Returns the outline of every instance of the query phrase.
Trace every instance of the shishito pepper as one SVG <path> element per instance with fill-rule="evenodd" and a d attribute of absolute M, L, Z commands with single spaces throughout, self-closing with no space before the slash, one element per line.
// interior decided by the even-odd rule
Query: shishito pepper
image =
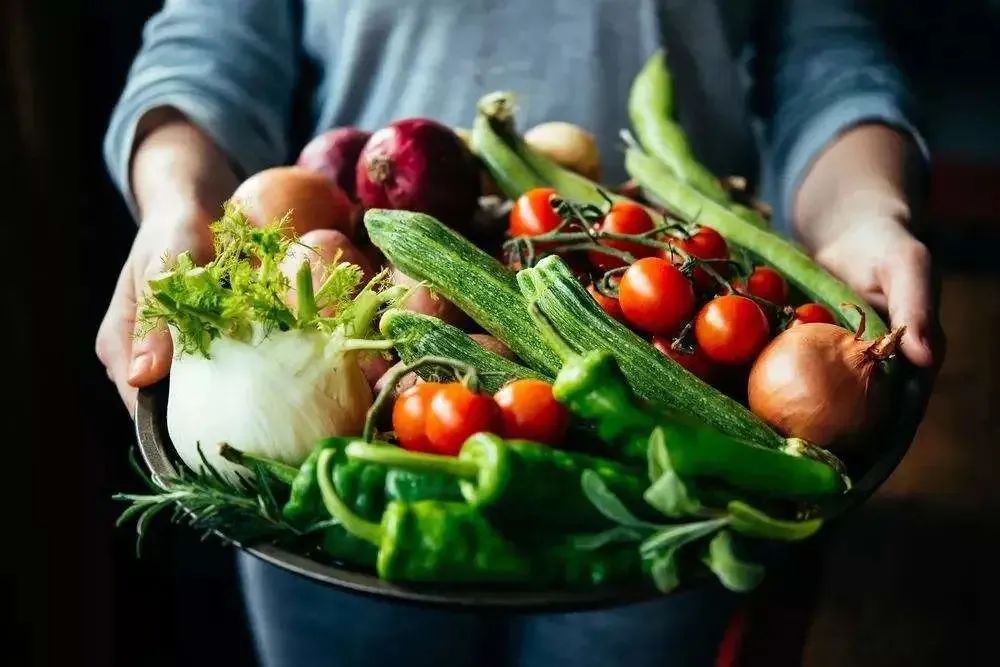
<path fill-rule="evenodd" d="M 388 504 L 379 523 L 365 519 L 351 510 L 338 493 L 332 479 L 335 452 L 324 450 L 319 453 L 317 464 L 317 477 L 324 505 L 330 516 L 351 535 L 367 542 L 377 548 L 376 570 L 379 576 L 388 580 L 433 582 L 522 581 L 530 578 L 530 562 L 510 543 L 505 539 L 473 508 L 462 502 L 427 500 L 412 502 L 393 501 Z"/>
<path fill-rule="evenodd" d="M 462 495 L 470 505 L 483 511 L 496 520 L 508 524 L 529 523 L 533 526 L 569 531 L 605 528 L 610 522 L 586 497 L 581 486 L 581 476 L 586 469 L 596 472 L 608 488 L 629 508 L 640 515 L 656 516 L 642 498 L 649 481 L 636 471 L 609 460 L 554 448 L 525 440 L 505 440 L 490 433 L 479 433 L 467 439 L 457 457 L 411 452 L 397 447 L 354 441 L 345 450 L 349 460 L 408 470 L 449 475 L 459 479 Z"/>
<path fill-rule="evenodd" d="M 757 446 L 732 437 L 683 415 L 664 412 L 643 404 L 631 390 L 613 355 L 606 351 L 593 351 L 585 354 L 568 356 L 553 385 L 553 395 L 576 415 L 595 424 L 601 440 L 618 444 L 623 461 L 639 464 L 646 460 L 649 439 L 653 429 L 662 428 L 672 468 L 682 477 L 715 479 L 737 489 L 774 497 L 813 498 L 842 493 L 845 485 L 841 474 L 830 465 L 813 459 Z"/>
<path fill-rule="evenodd" d="M 440 474 L 390 470 L 380 464 L 348 459 L 343 452 L 353 438 L 332 437 L 321 440 L 300 467 L 291 484 L 289 499 L 283 509 L 284 518 L 294 525 L 303 526 L 329 517 L 322 500 L 316 472 L 316 464 L 320 453 L 328 449 L 335 452 L 335 463 L 333 467 L 333 480 L 338 493 L 353 510 L 365 518 L 374 519 L 380 517 L 388 500 L 412 501 L 424 499 L 458 500 L 462 497 L 457 484 L 453 478 Z"/>
<path fill-rule="evenodd" d="M 372 560 L 379 577 L 393 581 L 452 583 L 516 583 L 565 587 L 592 587 L 636 578 L 642 574 L 638 550 L 631 544 L 612 544 L 593 551 L 578 550 L 566 535 L 545 535 L 526 545 L 518 546 L 507 540 L 475 507 L 463 502 L 425 500 L 409 502 L 389 501 L 380 522 L 369 521 L 355 514 L 339 496 L 332 479 L 333 452 L 322 452 L 318 460 L 318 478 L 324 504 L 330 516 L 351 535 L 377 549 L 377 557 Z"/>

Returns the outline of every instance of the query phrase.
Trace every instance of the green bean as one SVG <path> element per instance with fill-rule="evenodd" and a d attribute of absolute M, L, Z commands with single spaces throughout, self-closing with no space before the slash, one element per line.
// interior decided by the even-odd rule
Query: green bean
<path fill-rule="evenodd" d="M 639 72 L 631 88 L 628 103 L 630 120 L 641 144 L 650 155 L 659 160 L 682 181 L 690 185 L 704 195 L 718 202 L 729 202 L 729 196 L 714 175 L 697 160 L 693 153 L 683 130 L 674 119 L 675 115 L 672 79 L 666 64 L 664 53 L 661 49 L 651 57 Z"/>

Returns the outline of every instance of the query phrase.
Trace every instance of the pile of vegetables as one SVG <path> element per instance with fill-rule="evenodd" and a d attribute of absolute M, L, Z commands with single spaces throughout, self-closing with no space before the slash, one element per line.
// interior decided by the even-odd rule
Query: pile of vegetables
<path fill-rule="evenodd" d="M 698 163 L 673 118 L 669 74 L 659 53 L 640 71 L 628 103 L 637 140 L 629 135 L 626 165 L 638 188 L 599 185 L 600 161 L 592 135 L 565 123 L 548 123 L 519 136 L 509 93 L 484 96 L 468 137 L 428 119 L 405 119 L 373 133 L 345 127 L 320 136 L 305 148 L 296 166 L 266 170 L 243 184 L 214 228 L 217 258 L 201 268 L 184 254 L 152 281 L 139 315 L 148 328 L 169 326 L 176 346 L 168 406 L 168 433 L 186 467 L 174 479 L 153 478 L 149 495 L 121 495 L 141 532 L 165 508 L 196 527 L 246 542 L 265 540 L 315 558 L 365 569 L 393 582 L 512 585 L 525 588 L 616 586 L 648 581 L 664 592 L 709 575 L 734 591 L 750 590 L 761 580 L 772 543 L 807 539 L 832 517 L 851 481 L 838 455 L 860 446 L 878 416 L 900 331 L 889 331 L 873 309 L 794 246 L 767 230 L 767 208 L 748 198 L 737 181 L 720 182 Z M 494 188 L 511 202 L 498 217 L 500 242 L 490 245 L 476 225 L 480 195 Z M 489 333 L 504 345 L 490 349 L 473 336 Z M 436 299 L 435 317 L 411 309 Z M 348 256 L 346 240 L 372 246 Z M 384 260 L 392 266 L 374 275 L 371 266 Z"/>

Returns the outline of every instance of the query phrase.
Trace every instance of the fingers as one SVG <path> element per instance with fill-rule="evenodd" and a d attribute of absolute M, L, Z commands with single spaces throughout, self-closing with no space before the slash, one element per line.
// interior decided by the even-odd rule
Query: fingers
<path fill-rule="evenodd" d="M 893 326 L 907 326 L 901 342 L 902 349 L 907 358 L 916 365 L 929 368 L 936 362 L 932 341 L 934 330 L 934 320 L 930 280 L 930 257 L 927 247 L 915 240 L 910 240 L 906 245 L 898 249 L 879 271 L 887 301 L 890 318 Z"/>
<path fill-rule="evenodd" d="M 130 413 L 134 411 L 136 388 L 128 383 L 132 359 L 132 334 L 134 325 L 135 303 L 132 293 L 131 265 L 127 264 L 122 271 L 108 309 L 99 328 L 96 343 L 96 352 Z"/>

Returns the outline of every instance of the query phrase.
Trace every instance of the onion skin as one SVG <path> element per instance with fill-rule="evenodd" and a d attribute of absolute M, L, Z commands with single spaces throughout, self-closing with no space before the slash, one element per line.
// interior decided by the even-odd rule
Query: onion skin
<path fill-rule="evenodd" d="M 353 201 L 357 201 L 356 186 L 356 166 L 362 150 L 372 133 L 352 127 L 343 127 L 330 130 L 315 137 L 303 148 L 295 165 L 309 169 L 325 176 L 330 180 Z"/>
<path fill-rule="evenodd" d="M 391 280 L 394 285 L 398 285 L 413 289 L 410 294 L 400 307 L 410 311 L 434 317 L 454 326 L 463 327 L 467 321 L 467 316 L 456 305 L 433 292 L 430 288 L 425 285 L 417 286 L 420 282 L 407 276 L 396 268 L 392 269 Z"/>
<path fill-rule="evenodd" d="M 883 399 L 884 386 L 879 375 L 879 363 L 893 353 L 904 328 L 899 328 L 875 341 L 860 340 L 863 327 L 856 335 L 840 326 L 824 323 L 806 323 L 789 328 L 774 339 L 761 353 L 752 367 L 748 384 L 748 397 L 751 410 L 782 434 L 803 439 L 830 449 L 847 443 L 870 427 L 877 416 Z"/>
<path fill-rule="evenodd" d="M 600 155 L 596 140 L 593 135 L 580 127 L 567 122 L 554 121 L 540 124 L 533 127 L 524 133 L 524 141 L 532 149 L 544 155 L 561 166 L 584 176 L 595 182 L 601 182 L 601 172 Z"/>
<path fill-rule="evenodd" d="M 250 222 L 259 228 L 281 219 L 290 212 L 292 225 L 296 234 L 300 236 L 315 229 L 334 229 L 352 238 L 354 230 L 353 204 L 345 194 L 325 177 L 302 167 L 274 167 L 261 171 L 244 181 L 234 192 L 232 199 L 239 204 Z"/>
<path fill-rule="evenodd" d="M 423 212 L 457 228 L 466 227 L 477 206 L 479 194 L 479 173 L 473 156 L 460 137 L 448 127 L 429 119 L 413 118 L 396 122 L 375 132 L 364 146 L 356 168 L 357 194 L 360 201 L 366 208 L 386 208 Z"/>

